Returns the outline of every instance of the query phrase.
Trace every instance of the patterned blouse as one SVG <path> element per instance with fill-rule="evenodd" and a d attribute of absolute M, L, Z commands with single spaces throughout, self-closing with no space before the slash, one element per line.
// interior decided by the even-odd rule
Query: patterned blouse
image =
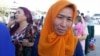
<path fill-rule="evenodd" d="M 28 39 L 30 41 L 28 42 L 33 42 L 34 40 L 35 35 L 33 34 L 32 33 L 32 26 L 29 25 L 19 33 L 17 32 L 16 31 L 14 35 L 12 35 L 12 41 L 17 40 L 20 42 L 22 42 L 24 38 L 25 39 Z"/>
<path fill-rule="evenodd" d="M 12 41 L 17 40 L 20 42 L 22 42 L 23 39 L 25 35 L 25 29 L 20 32 L 21 33 L 16 32 L 14 33 L 16 34 L 12 35 Z"/>

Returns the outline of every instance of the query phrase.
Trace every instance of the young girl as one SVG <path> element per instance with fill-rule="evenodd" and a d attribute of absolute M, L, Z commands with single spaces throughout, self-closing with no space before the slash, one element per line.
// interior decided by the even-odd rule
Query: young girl
<path fill-rule="evenodd" d="M 83 32 L 83 25 L 81 21 L 81 17 L 79 16 L 77 16 L 74 28 L 75 32 L 75 35 L 79 37 L 77 38 L 80 38 Z"/>
<path fill-rule="evenodd" d="M 75 34 L 79 39 L 81 43 L 83 51 L 84 54 L 85 46 L 85 41 L 87 34 L 87 27 L 86 29 L 85 24 L 83 18 L 81 16 L 77 16 L 74 28 Z"/>

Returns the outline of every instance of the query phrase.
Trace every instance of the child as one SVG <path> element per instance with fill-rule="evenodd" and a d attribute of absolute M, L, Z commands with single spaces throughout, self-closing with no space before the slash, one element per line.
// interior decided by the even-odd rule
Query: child
<path fill-rule="evenodd" d="M 79 17 L 78 15 L 77 17 L 74 28 L 75 34 L 77 36 L 80 38 L 81 34 L 82 36 L 83 30 L 83 25 L 81 19 L 80 15 Z"/>
<path fill-rule="evenodd" d="M 82 20 L 82 17 L 81 16 L 77 16 L 77 17 L 74 28 L 75 33 L 76 34 L 74 35 L 78 37 L 80 41 L 82 46 L 83 52 L 84 54 L 85 46 L 85 38 L 86 38 L 84 34 L 85 29 L 86 31 L 84 24 Z"/>

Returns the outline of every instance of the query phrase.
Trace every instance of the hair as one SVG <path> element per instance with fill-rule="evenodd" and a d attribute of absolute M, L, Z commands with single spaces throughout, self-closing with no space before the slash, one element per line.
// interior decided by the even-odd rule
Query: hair
<path fill-rule="evenodd" d="M 81 16 L 84 16 L 84 13 L 81 13 Z"/>
<path fill-rule="evenodd" d="M 73 4 L 69 4 L 71 5 L 66 6 L 66 8 L 71 8 L 74 12 L 74 8 Z"/>
<path fill-rule="evenodd" d="M 81 17 L 82 16 L 77 16 L 76 18 L 77 22 L 82 22 Z"/>
<path fill-rule="evenodd" d="M 23 7 L 20 7 L 18 8 L 23 10 L 25 15 L 27 18 L 27 23 L 32 24 L 33 24 L 32 16 L 31 13 L 27 8 Z M 12 35 L 15 33 L 15 32 L 19 27 L 20 26 L 19 23 L 15 23 L 14 27 L 10 29 L 11 36 Z"/>
<path fill-rule="evenodd" d="M 85 18 L 84 13 L 81 13 L 81 15 L 83 18 L 84 20 Z"/>
<path fill-rule="evenodd" d="M 33 23 L 32 16 L 31 12 L 26 8 L 24 7 L 18 7 L 23 10 L 25 15 L 27 18 L 27 22 L 31 24 Z"/>
<path fill-rule="evenodd" d="M 65 8 L 71 8 L 73 12 L 75 11 L 74 5 L 72 4 L 69 5 Z M 74 13 L 72 14 L 74 15 Z M 74 21 L 74 20 L 73 19 L 73 21 Z"/>

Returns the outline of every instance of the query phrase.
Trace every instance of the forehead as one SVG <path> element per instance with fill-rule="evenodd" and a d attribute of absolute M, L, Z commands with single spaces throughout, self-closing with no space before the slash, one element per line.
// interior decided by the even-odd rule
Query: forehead
<path fill-rule="evenodd" d="M 68 7 L 64 8 L 59 12 L 59 14 L 67 16 L 73 16 L 73 9 Z"/>
<path fill-rule="evenodd" d="M 24 13 L 23 9 L 19 8 L 15 11 L 18 12 Z"/>

